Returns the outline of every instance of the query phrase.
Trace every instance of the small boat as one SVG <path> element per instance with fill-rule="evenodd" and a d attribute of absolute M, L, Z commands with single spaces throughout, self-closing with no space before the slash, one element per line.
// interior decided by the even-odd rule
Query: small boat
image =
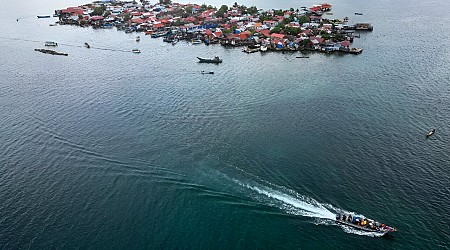
<path fill-rule="evenodd" d="M 361 13 L 356 12 L 356 13 L 353 14 L 357 15 L 363 15 L 363 13 Z"/>
<path fill-rule="evenodd" d="M 58 17 L 59 15 L 55 13 L 54 15 L 53 13 L 53 17 Z"/>
<path fill-rule="evenodd" d="M 55 23 L 53 24 L 49 24 L 49 26 L 57 26 L 57 24 Z"/>
<path fill-rule="evenodd" d="M 222 59 L 221 59 L 217 56 L 213 58 L 204 58 L 196 57 L 198 58 L 200 63 L 222 63 Z"/>
<path fill-rule="evenodd" d="M 243 52 L 248 53 L 252 53 L 260 51 L 260 46 L 258 45 L 254 45 L 256 46 L 248 46 L 243 49 Z"/>
<path fill-rule="evenodd" d="M 48 15 L 38 15 L 37 18 L 49 18 L 52 16 Z"/>
<path fill-rule="evenodd" d="M 262 52 L 266 52 L 268 50 L 267 46 L 264 45 L 260 47 L 260 51 Z"/>
<path fill-rule="evenodd" d="M 426 134 L 426 136 L 427 138 L 431 136 L 435 133 L 435 129 L 434 129 L 430 131 Z"/>
<path fill-rule="evenodd" d="M 138 49 L 133 49 L 132 52 L 135 53 L 140 53 L 142 52 Z"/>
<path fill-rule="evenodd" d="M 140 40 L 140 36 L 137 36 L 136 38 L 136 42 L 139 42 Z"/>
<path fill-rule="evenodd" d="M 214 72 L 212 71 L 206 72 L 208 71 L 201 71 L 202 74 L 214 74 Z"/>
<path fill-rule="evenodd" d="M 177 39 L 175 39 L 171 42 L 173 46 L 174 45 L 177 44 L 179 40 Z"/>
<path fill-rule="evenodd" d="M 35 51 L 36 51 L 47 54 L 55 55 L 59 55 L 68 56 L 68 54 L 66 53 L 58 52 L 53 50 L 43 49 L 35 49 Z"/>
<path fill-rule="evenodd" d="M 296 58 L 309 58 L 309 56 L 296 56 Z"/>
<path fill-rule="evenodd" d="M 197 39 L 192 39 L 191 43 L 192 41 L 192 44 L 200 44 L 203 42 L 201 40 Z"/>
<path fill-rule="evenodd" d="M 45 46 L 50 46 L 55 47 L 59 45 L 55 42 L 50 41 L 46 41 L 45 44 Z"/>
<path fill-rule="evenodd" d="M 364 217 L 365 216 L 355 214 L 353 213 L 340 213 L 336 214 L 336 222 L 340 224 L 348 226 L 362 231 L 378 233 L 384 234 L 394 232 L 398 231 L 397 230 L 396 228 L 388 226 L 384 224 Z"/>
<path fill-rule="evenodd" d="M 87 48 L 90 48 L 90 45 L 87 43 L 86 43 L 83 45 Z"/>

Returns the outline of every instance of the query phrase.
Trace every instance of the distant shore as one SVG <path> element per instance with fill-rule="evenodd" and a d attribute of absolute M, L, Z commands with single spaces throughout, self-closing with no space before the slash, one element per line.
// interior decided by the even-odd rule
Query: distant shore
<path fill-rule="evenodd" d="M 232 6 L 223 5 L 219 8 L 209 5 L 185 4 L 173 3 L 169 0 L 161 0 L 156 4 L 151 4 L 145 1 L 137 2 L 128 2 L 109 0 L 103 0 L 79 6 L 56 10 L 54 16 L 59 17 L 59 25 L 73 25 L 105 29 L 117 28 L 127 33 L 143 33 L 153 38 L 163 37 L 164 41 L 174 45 L 181 40 L 186 40 L 194 44 L 220 44 L 224 46 L 244 46 L 243 51 L 249 53 L 271 51 L 318 51 L 327 53 L 338 52 L 357 54 L 361 53 L 364 49 L 351 47 L 354 39 L 361 36 L 354 31 L 373 31 L 373 26 L 368 23 L 358 23 L 350 26 L 348 17 L 341 19 L 330 19 L 332 6 L 326 3 L 298 9 L 278 10 L 261 10 L 255 6 L 247 7 L 236 3 Z M 140 42 L 141 37 L 137 36 L 135 41 Z"/>

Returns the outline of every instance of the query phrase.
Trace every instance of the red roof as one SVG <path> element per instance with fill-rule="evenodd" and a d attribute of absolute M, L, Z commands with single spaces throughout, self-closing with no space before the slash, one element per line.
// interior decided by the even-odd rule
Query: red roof
<path fill-rule="evenodd" d="M 159 28 L 164 27 L 164 24 L 162 23 L 156 23 L 158 24 L 154 24 L 153 27 L 154 28 Z"/>
<path fill-rule="evenodd" d="M 284 38 L 285 35 L 283 34 L 274 33 L 270 35 L 272 36 L 271 37 L 280 39 Z"/>
<path fill-rule="evenodd" d="M 239 39 L 241 40 L 245 40 L 248 39 L 250 35 L 246 33 L 242 32 L 244 33 L 240 33 L 239 35 Z"/>
<path fill-rule="evenodd" d="M 270 37 L 270 31 L 268 30 L 261 30 L 260 32 L 263 36 L 268 37 Z"/>
<path fill-rule="evenodd" d="M 144 23 L 144 20 L 140 18 L 134 18 L 130 20 L 132 21 L 130 22 L 135 23 L 140 23 L 138 24 Z"/>
<path fill-rule="evenodd" d="M 90 19 L 90 20 L 95 21 L 99 20 L 103 20 L 105 18 L 102 16 L 92 16 Z"/>
<path fill-rule="evenodd" d="M 211 30 L 207 29 L 206 31 L 205 29 L 205 34 L 209 36 L 213 34 L 213 32 Z"/>
<path fill-rule="evenodd" d="M 350 46 L 350 42 L 346 41 L 342 41 L 341 44 L 341 46 L 347 47 Z"/>

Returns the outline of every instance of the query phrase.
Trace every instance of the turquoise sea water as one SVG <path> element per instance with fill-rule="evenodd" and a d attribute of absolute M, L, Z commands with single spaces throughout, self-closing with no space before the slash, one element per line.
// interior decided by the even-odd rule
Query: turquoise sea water
<path fill-rule="evenodd" d="M 54 9 L 84 3 L 77 0 L 26 2 L 0 2 L 0 249 L 7 249 L 125 249 L 450 249 L 450 169 L 449 127 L 450 109 L 450 50 L 447 44 L 449 17 L 445 11 L 450 3 L 431 1 L 349 1 L 331 2 L 336 18 L 349 16 L 351 21 L 369 21 L 376 27 L 372 33 L 362 33 L 353 46 L 365 48 L 361 55 L 328 55 L 312 53 L 309 59 L 295 59 L 300 53 L 244 54 L 240 48 L 229 49 L 218 46 L 191 45 L 182 41 L 174 46 L 141 34 L 141 42 L 135 43 L 135 34 L 70 26 L 48 26 L 56 19 L 36 19 L 36 15 L 52 13 Z M 360 213 L 398 228 L 395 239 L 387 239 L 342 228 L 329 219 L 337 209 Z M 284 1 L 280 3 L 255 0 L 241 3 L 265 8 L 297 8 L 318 3 L 311 1 Z M 68 57 L 46 55 L 33 51 L 48 40 L 58 42 L 57 50 L 69 53 Z M 196 56 L 212 57 L 216 55 L 225 59 L 221 65 L 198 65 Z M 436 135 L 425 140 L 425 132 L 436 127 Z M 143 53 L 137 55 L 127 51 L 138 47 Z M 202 71 L 214 71 L 215 75 L 201 75 Z M 83 48 L 85 41 L 92 45 L 91 49 Z M 364 16 L 354 16 L 353 12 L 363 12 Z"/>

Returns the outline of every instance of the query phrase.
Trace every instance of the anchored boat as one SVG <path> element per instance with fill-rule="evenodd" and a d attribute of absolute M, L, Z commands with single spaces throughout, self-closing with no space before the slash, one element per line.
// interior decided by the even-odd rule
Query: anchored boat
<path fill-rule="evenodd" d="M 434 129 L 430 131 L 426 134 L 426 136 L 427 138 L 431 136 L 435 133 L 435 129 Z"/>
<path fill-rule="evenodd" d="M 396 228 L 388 226 L 382 223 L 366 218 L 365 217 L 361 215 L 357 215 L 353 213 L 339 213 L 337 214 L 336 215 L 336 222 L 356 229 L 368 232 L 380 233 L 384 235 L 384 234 L 394 232 L 398 231 L 397 230 Z"/>
<path fill-rule="evenodd" d="M 59 45 L 55 42 L 50 41 L 46 41 L 45 44 L 45 46 L 50 46 L 55 47 Z"/>
<path fill-rule="evenodd" d="M 217 56 L 213 58 L 204 58 L 196 57 L 198 58 L 200 63 L 222 63 L 222 59 L 221 59 Z"/>

